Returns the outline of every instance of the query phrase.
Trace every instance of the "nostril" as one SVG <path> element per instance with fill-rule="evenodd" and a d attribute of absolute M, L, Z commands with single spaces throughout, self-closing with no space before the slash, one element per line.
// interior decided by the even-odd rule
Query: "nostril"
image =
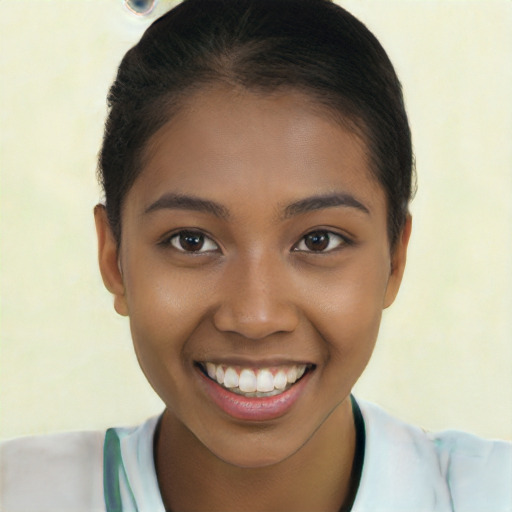
<path fill-rule="evenodd" d="M 242 312 L 235 307 L 230 307 L 226 303 L 214 314 L 214 324 L 219 331 L 236 333 L 247 339 L 260 340 L 272 335 L 293 332 L 296 328 L 299 322 L 299 316 L 297 311 L 292 307 L 279 307 L 277 304 L 271 314 L 262 314 L 262 312 L 254 311 L 253 314 Z"/>

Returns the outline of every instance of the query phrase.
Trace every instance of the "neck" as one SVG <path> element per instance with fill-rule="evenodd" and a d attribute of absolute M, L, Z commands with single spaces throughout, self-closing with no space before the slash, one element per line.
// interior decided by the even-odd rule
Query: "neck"
<path fill-rule="evenodd" d="M 321 510 L 337 512 L 344 507 L 352 494 L 353 486 L 358 484 L 351 477 L 355 452 L 356 436 L 350 398 L 342 402 L 308 441 L 296 452 L 285 460 L 269 466 L 254 468 L 241 468 L 225 462 L 214 455 L 168 410 L 164 413 L 156 439 L 155 449 L 156 467 L 162 497 L 167 510 L 179 510 L 184 512 L 193 510 L 228 511 L 294 510 L 299 511 Z"/>

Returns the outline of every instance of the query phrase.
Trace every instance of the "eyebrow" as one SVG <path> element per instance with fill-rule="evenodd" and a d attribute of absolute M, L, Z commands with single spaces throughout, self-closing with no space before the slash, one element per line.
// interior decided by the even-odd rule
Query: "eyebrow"
<path fill-rule="evenodd" d="M 158 210 L 167 209 L 189 210 L 212 214 L 219 218 L 226 219 L 230 216 L 228 210 L 223 206 L 213 201 L 203 199 L 193 196 L 170 193 L 166 193 L 146 208 L 143 213 L 147 214 Z"/>
<path fill-rule="evenodd" d="M 217 217 L 223 219 L 228 219 L 230 216 L 228 209 L 222 205 L 214 201 L 204 199 L 193 196 L 173 193 L 166 193 L 150 205 L 144 211 L 145 214 L 164 209 L 171 209 L 188 210 L 212 214 Z M 341 193 L 334 194 L 322 195 L 314 196 L 299 200 L 286 206 L 284 210 L 283 218 L 286 219 L 298 215 L 326 208 L 340 207 L 347 207 L 356 209 L 370 215 L 370 210 L 353 196 L 349 194 Z"/>
<path fill-rule="evenodd" d="M 349 194 L 341 193 L 333 194 L 314 196 L 303 199 L 288 205 L 284 210 L 284 219 L 313 211 L 327 208 L 338 207 L 345 207 L 354 208 L 370 215 L 370 210 L 353 196 Z"/>

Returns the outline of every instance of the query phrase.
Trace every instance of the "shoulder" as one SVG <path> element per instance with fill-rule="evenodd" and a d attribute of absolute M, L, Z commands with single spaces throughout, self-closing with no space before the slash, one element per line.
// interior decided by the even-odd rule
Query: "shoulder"
<path fill-rule="evenodd" d="M 503 508 L 494 510 L 512 510 L 512 443 L 503 441 L 483 439 L 468 433 L 456 431 L 445 431 L 438 433 L 426 433 L 426 438 L 435 448 L 439 463 L 439 470 L 446 480 L 453 502 L 466 510 L 483 510 L 489 507 L 491 503 L 507 505 Z"/>
<path fill-rule="evenodd" d="M 355 506 L 354 510 L 365 510 L 369 504 L 372 510 L 388 510 L 381 503 L 394 504 L 389 510 L 402 510 L 449 511 L 464 512 L 488 510 L 497 511 L 512 511 L 512 493 L 510 483 L 512 479 L 512 444 L 508 442 L 487 440 L 460 431 L 450 431 L 433 434 L 393 417 L 376 405 L 358 400 L 364 418 L 366 433 L 366 450 L 360 487 L 362 509 Z"/>
<path fill-rule="evenodd" d="M 104 511 L 103 488 L 103 447 L 105 432 L 97 432 L 77 432 L 21 438 L 2 442 L 0 446 L 0 498 L 1 509 L 6 512 L 29 512 L 88 511 Z"/>

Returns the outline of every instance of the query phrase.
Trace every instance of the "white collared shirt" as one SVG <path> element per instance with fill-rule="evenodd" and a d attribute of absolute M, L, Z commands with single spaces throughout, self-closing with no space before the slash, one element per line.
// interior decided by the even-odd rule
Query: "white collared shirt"
<path fill-rule="evenodd" d="M 451 431 L 432 434 L 394 418 L 375 405 L 358 400 L 364 421 L 366 434 L 364 463 L 359 487 L 351 512 L 512 512 L 512 443 L 501 441 L 488 441 L 463 432 Z M 1 485 L 0 490 L 0 511 L 5 512 L 111 512 L 121 510 L 125 512 L 165 512 L 158 486 L 153 456 L 153 439 L 158 417 L 153 417 L 138 427 L 109 429 L 105 432 L 81 432 L 22 438 L 2 443 L 0 450 Z"/>

